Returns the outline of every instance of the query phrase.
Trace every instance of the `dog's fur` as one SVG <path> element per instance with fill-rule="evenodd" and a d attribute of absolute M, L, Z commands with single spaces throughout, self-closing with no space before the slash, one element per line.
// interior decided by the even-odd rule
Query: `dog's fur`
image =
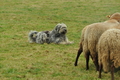
<path fill-rule="evenodd" d="M 74 42 L 70 42 L 67 37 L 66 35 L 67 31 L 67 26 L 63 23 L 59 24 L 61 23 L 57 24 L 53 30 L 51 31 L 41 31 L 43 32 L 31 31 L 29 34 L 29 40 L 30 44 L 32 42 L 41 43 L 39 44 L 48 43 L 62 44 L 71 44 Z"/>
<path fill-rule="evenodd" d="M 36 31 L 30 31 L 28 37 L 30 43 L 34 43 L 35 41 L 35 43 L 44 44 L 45 43 L 49 43 L 49 32 L 47 31 L 38 32 Z"/>

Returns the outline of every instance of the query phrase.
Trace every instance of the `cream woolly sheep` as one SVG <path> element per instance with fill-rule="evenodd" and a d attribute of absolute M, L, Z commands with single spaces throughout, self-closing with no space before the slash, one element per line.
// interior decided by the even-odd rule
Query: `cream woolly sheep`
<path fill-rule="evenodd" d="M 79 48 L 75 63 L 74 65 L 77 66 L 77 62 L 79 57 L 82 52 L 86 53 L 85 54 L 86 62 L 86 70 L 90 69 L 89 68 L 89 63 L 88 65 L 89 61 L 89 57 L 90 55 L 92 59 L 94 64 L 95 64 L 97 72 L 99 68 L 98 64 L 98 60 L 97 47 L 97 43 L 99 39 L 99 38 L 103 32 L 110 28 L 111 28 L 118 25 L 120 23 L 118 21 L 114 19 L 110 19 L 110 20 L 103 22 L 99 23 L 95 23 L 87 26 L 83 29 L 81 37 L 80 46 L 80 48 Z M 120 17 L 120 14 L 119 15 Z"/>
<path fill-rule="evenodd" d="M 120 66 L 120 29 L 110 29 L 106 31 L 101 35 L 101 36 L 98 43 L 98 53 L 99 67 L 100 67 L 99 70 L 99 78 L 101 78 L 101 73 L 102 67 L 104 71 L 107 72 L 110 70 L 111 70 L 111 79 L 114 80 L 114 66 L 116 68 Z"/>
<path fill-rule="evenodd" d="M 90 55 L 92 59 L 94 64 L 95 64 L 97 72 L 99 68 L 98 63 L 98 59 L 97 48 L 97 44 L 100 37 L 102 33 L 108 29 L 116 26 L 119 25 L 119 22 L 118 22 L 114 20 L 113 19 L 111 23 L 111 20 L 108 21 L 106 21 L 102 23 L 98 23 L 92 26 L 90 26 L 86 29 L 84 37 L 84 40 L 83 51 L 85 54 L 86 59 L 87 63 L 87 66 L 85 66 L 89 69 L 88 63 L 89 61 L 89 57 Z"/>

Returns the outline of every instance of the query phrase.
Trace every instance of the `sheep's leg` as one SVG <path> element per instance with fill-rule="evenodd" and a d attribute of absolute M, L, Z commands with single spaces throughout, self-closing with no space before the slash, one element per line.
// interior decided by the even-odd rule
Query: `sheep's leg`
<path fill-rule="evenodd" d="M 114 80 L 114 65 L 113 64 L 109 67 L 111 67 L 111 80 Z"/>
<path fill-rule="evenodd" d="M 79 48 L 78 52 L 74 65 L 77 66 L 77 64 L 79 57 L 82 52 L 82 50 L 83 49 Z"/>
<path fill-rule="evenodd" d="M 100 64 L 99 67 L 99 78 L 101 78 L 102 66 L 102 64 Z"/>
<path fill-rule="evenodd" d="M 98 59 L 98 55 L 95 59 L 95 61 L 96 71 L 99 71 Z"/>
<path fill-rule="evenodd" d="M 89 70 L 89 60 L 90 52 L 86 52 L 85 54 L 86 60 L 86 70 Z"/>
<path fill-rule="evenodd" d="M 97 54 L 96 56 L 97 53 L 95 53 L 95 54 L 91 56 L 91 57 L 96 68 L 96 71 L 99 71 L 98 58 Z"/>
<path fill-rule="evenodd" d="M 94 58 L 96 59 L 93 59 L 93 62 L 96 68 L 96 71 L 99 71 L 98 59 Z"/>

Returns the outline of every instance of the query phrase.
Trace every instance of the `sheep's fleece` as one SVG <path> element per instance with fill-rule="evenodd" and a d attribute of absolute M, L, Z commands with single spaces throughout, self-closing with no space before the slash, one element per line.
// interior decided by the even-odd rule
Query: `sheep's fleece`
<path fill-rule="evenodd" d="M 98 54 L 99 58 L 98 56 L 99 61 L 100 62 L 98 63 L 103 65 L 103 70 L 106 72 L 110 71 L 109 70 L 110 62 L 112 62 L 116 68 L 120 66 L 120 30 L 118 29 L 110 29 L 106 31 L 101 35 L 101 36 L 98 43 Z"/>

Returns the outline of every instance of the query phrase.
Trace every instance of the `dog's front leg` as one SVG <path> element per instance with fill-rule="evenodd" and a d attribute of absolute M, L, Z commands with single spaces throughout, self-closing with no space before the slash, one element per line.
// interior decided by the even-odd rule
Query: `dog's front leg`
<path fill-rule="evenodd" d="M 73 44 L 74 42 L 73 41 L 69 41 L 67 37 L 65 37 L 65 40 L 66 44 Z"/>
<path fill-rule="evenodd" d="M 54 43 L 59 44 L 60 44 L 60 39 L 58 37 L 54 42 Z"/>

